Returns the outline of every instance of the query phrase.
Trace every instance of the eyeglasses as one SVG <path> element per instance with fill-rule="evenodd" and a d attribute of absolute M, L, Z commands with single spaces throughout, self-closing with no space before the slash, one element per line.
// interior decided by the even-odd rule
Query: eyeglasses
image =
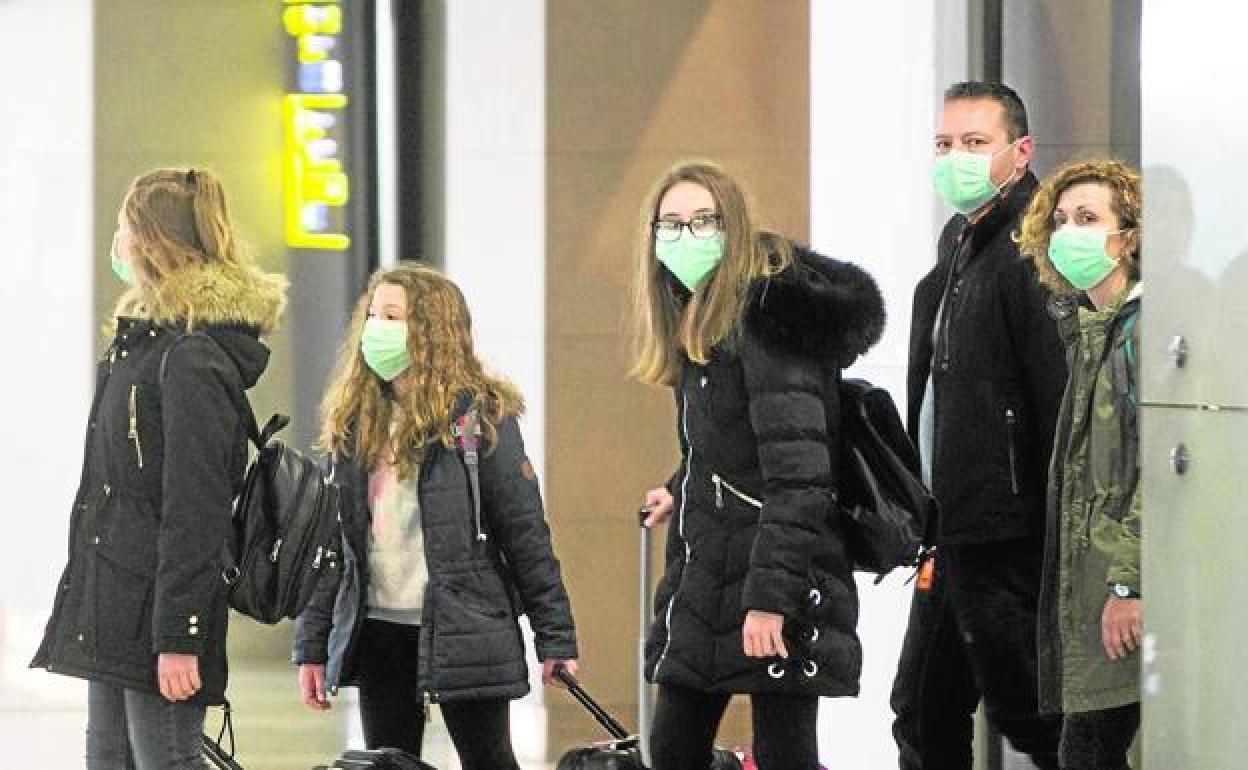
<path fill-rule="evenodd" d="M 683 230 L 687 228 L 693 237 L 703 239 L 710 238 L 722 231 L 722 217 L 717 214 L 694 215 L 688 222 L 671 219 L 659 219 L 651 222 L 656 240 L 671 242 L 679 240 Z"/>

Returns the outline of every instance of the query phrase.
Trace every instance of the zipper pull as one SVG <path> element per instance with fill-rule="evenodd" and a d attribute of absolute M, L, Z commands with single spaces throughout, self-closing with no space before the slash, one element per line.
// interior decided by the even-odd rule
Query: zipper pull
<path fill-rule="evenodd" d="M 283 540 L 280 538 L 276 540 L 276 541 L 271 552 L 270 556 L 270 560 L 273 564 L 277 562 L 279 553 Z"/>
<path fill-rule="evenodd" d="M 1010 425 L 1014 425 L 1016 421 L 1015 411 L 1011 408 L 1007 408 L 1006 413 L 1006 417 L 1007 421 Z"/>
<path fill-rule="evenodd" d="M 715 487 L 715 496 L 716 506 L 719 510 L 724 508 L 723 491 L 723 484 L 722 479 L 716 474 L 712 474 L 712 481 Z"/>
<path fill-rule="evenodd" d="M 320 564 L 322 556 L 324 550 L 323 546 L 318 546 L 312 563 L 313 569 L 319 569 Z"/>
<path fill-rule="evenodd" d="M 137 422 L 137 385 L 131 385 L 129 396 L 129 426 L 128 437 L 133 441 L 135 448 L 138 468 L 142 470 L 144 465 L 141 444 L 138 431 Z"/>

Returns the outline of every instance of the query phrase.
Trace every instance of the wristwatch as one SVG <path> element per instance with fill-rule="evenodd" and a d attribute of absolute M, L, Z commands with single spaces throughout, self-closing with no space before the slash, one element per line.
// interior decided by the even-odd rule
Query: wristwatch
<path fill-rule="evenodd" d="M 1117 597 L 1123 599 L 1137 599 L 1141 597 L 1140 593 L 1127 585 L 1119 583 L 1110 583 L 1111 592 Z"/>

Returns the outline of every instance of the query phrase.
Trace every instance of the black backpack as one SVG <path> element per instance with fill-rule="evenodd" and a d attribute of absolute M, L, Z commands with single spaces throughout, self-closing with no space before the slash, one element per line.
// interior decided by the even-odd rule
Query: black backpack
<path fill-rule="evenodd" d="M 230 533 L 224 548 L 222 577 L 228 586 L 228 603 L 233 609 L 264 624 L 274 624 L 285 618 L 295 618 L 304 610 L 322 576 L 332 576 L 338 570 L 340 543 L 338 488 L 324 478 L 319 463 L 273 437 L 290 423 L 290 417 L 275 413 L 260 431 L 247 395 L 240 389 L 229 394 L 257 451 L 245 473 L 243 484 L 235 500 Z M 162 356 L 159 378 L 163 384 L 165 364 L 176 340 Z"/>
<path fill-rule="evenodd" d="M 295 618 L 306 608 L 321 577 L 332 577 L 338 568 L 340 543 L 338 487 L 325 479 L 317 462 L 273 437 L 290 422 L 286 415 L 274 414 L 260 431 L 245 395 L 241 410 L 257 452 L 248 469 L 232 516 L 232 532 L 227 544 L 223 576 L 229 587 L 229 604 L 235 610 L 262 623 L 274 624 L 285 618 Z"/>
<path fill-rule="evenodd" d="M 848 548 L 856 569 L 876 573 L 878 582 L 894 568 L 906 566 L 917 566 L 927 552 L 927 527 L 935 509 L 935 500 L 922 481 L 918 455 L 904 429 L 901 419 L 888 391 L 862 379 L 838 379 L 841 413 L 838 503 L 848 517 Z"/>

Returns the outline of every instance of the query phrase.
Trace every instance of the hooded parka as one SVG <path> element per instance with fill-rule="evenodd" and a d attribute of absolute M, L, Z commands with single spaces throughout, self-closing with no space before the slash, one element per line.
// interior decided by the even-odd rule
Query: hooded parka
<path fill-rule="evenodd" d="M 528 459 L 516 416 L 508 415 L 498 425 L 496 443 L 479 455 L 480 519 L 476 519 L 470 475 L 459 451 L 434 442 L 426 447 L 419 466 L 418 494 L 428 576 L 422 608 L 418 655 L 420 689 L 434 702 L 474 699 L 523 697 L 529 689 L 523 641 L 517 619 L 521 612 L 528 615 L 539 660 L 578 658 L 572 613 L 545 518 L 537 478 Z M 356 685 L 356 644 L 368 612 L 368 541 L 372 518 L 368 500 L 369 471 L 348 457 L 332 463 L 333 480 L 341 485 L 344 568 L 320 584 L 307 609 L 295 621 L 294 664 L 326 664 L 325 688 L 334 693 L 338 687 Z M 463 402 L 448 419 L 453 423 L 468 406 Z"/>
<path fill-rule="evenodd" d="M 1079 712 L 1108 709 L 1139 701 L 1139 652 L 1114 661 L 1109 659 L 1102 644 L 1101 617 L 1113 583 L 1141 593 L 1140 554 L 1141 503 L 1138 466 L 1137 361 L 1129 351 L 1138 349 L 1138 316 L 1143 286 L 1137 283 L 1109 307 L 1099 311 L 1069 303 L 1055 305 L 1059 328 L 1067 345 L 1071 376 L 1060 411 L 1050 473 L 1048 517 L 1043 585 L 1039 608 L 1038 645 L 1041 708 L 1046 711 Z"/>
<path fill-rule="evenodd" d="M 220 561 L 236 495 L 246 465 L 246 434 L 232 395 L 255 385 L 266 366 L 269 352 L 257 337 L 274 329 L 284 305 L 285 280 L 245 266 L 218 264 L 183 268 L 152 289 L 134 289 L 123 299 L 112 342 L 99 364 L 87 431 L 81 480 L 70 514 L 68 557 L 43 639 L 31 666 L 149 693 L 157 693 L 156 662 L 159 653 L 197 654 L 202 687 L 189 701 L 203 706 L 223 703 L 227 672 L 225 643 L 228 611 Z"/>
<path fill-rule="evenodd" d="M 769 692 L 829 696 L 857 695 L 862 653 L 856 633 L 858 606 L 851 558 L 847 555 L 843 516 L 835 504 L 839 406 L 835 385 L 841 369 L 878 340 L 884 327 L 884 302 L 873 280 L 862 269 L 798 248 L 791 266 L 750 286 L 740 329 L 713 350 L 705 366 L 686 359 L 675 391 L 682 463 L 669 485 L 676 507 L 668 532 L 665 573 L 656 591 L 656 615 L 646 646 L 647 674 L 653 681 L 721 694 Z M 788 660 L 749 658 L 743 653 L 742 628 L 748 609 L 782 614 Z"/>

